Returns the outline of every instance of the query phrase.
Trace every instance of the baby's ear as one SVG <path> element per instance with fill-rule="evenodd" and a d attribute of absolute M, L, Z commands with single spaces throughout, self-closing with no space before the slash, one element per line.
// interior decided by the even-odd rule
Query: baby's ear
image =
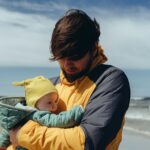
<path fill-rule="evenodd" d="M 51 106 L 51 110 L 49 111 L 53 112 L 56 112 L 57 110 L 57 103 L 52 103 Z"/>
<path fill-rule="evenodd" d="M 59 100 L 59 98 L 58 93 L 54 92 L 52 93 L 51 94 L 51 101 L 52 99 L 54 103 L 58 104 Z"/>

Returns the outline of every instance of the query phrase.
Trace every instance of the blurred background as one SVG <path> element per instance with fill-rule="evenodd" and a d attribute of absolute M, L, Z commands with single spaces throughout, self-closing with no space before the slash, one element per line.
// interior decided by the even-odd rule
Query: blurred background
<path fill-rule="evenodd" d="M 120 147 L 120 150 L 142 150 L 143 144 L 147 147 L 150 147 L 147 137 L 150 137 L 150 109 L 149 105 L 150 99 L 150 51 L 149 53 L 150 46 L 149 42 L 150 36 L 150 1 L 148 0 L 92 0 L 82 0 L 78 1 L 68 0 L 54 0 L 56 1 L 48 0 L 0 0 L 0 96 L 23 96 L 24 92 L 24 89 L 18 87 L 14 87 L 10 84 L 14 81 L 18 81 L 37 76 L 38 75 L 43 75 L 47 77 L 55 76 L 59 74 L 59 68 L 57 62 L 49 62 L 50 53 L 49 48 L 52 31 L 57 20 L 64 15 L 65 11 L 72 8 L 83 9 L 91 18 L 95 18 L 100 24 L 101 30 L 100 43 L 104 49 L 108 59 L 108 63 L 116 66 L 124 70 L 130 80 L 132 101 L 131 99 L 130 107 L 126 115 L 126 125 L 124 133 L 123 141 Z"/>

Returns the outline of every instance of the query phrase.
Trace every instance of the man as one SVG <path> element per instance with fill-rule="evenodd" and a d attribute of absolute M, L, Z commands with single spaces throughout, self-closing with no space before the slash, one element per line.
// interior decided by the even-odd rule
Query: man
<path fill-rule="evenodd" d="M 117 150 L 122 138 L 122 131 L 124 123 L 124 117 L 129 105 L 130 95 L 130 89 L 127 77 L 121 70 L 110 65 L 103 64 L 107 59 L 103 52 L 102 48 L 99 45 L 99 41 L 100 31 L 99 26 L 96 20 L 92 20 L 87 14 L 80 10 L 69 10 L 56 24 L 52 35 L 51 46 L 51 50 L 53 57 L 50 59 L 57 60 L 60 66 L 61 70 L 60 76 L 52 80 L 56 86 L 60 96 L 59 111 L 67 110 L 76 105 L 81 105 L 86 109 L 80 125 L 72 128 L 63 129 L 57 128 L 48 128 L 40 125 L 32 121 L 27 122 L 24 126 L 19 129 L 10 131 L 11 142 L 15 145 L 19 145 L 28 149 L 37 150 L 109 150 Z"/>

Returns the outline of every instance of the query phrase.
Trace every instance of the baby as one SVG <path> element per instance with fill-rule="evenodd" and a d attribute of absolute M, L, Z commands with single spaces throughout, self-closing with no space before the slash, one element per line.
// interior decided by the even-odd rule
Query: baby
<path fill-rule="evenodd" d="M 51 81 L 47 79 L 42 76 L 39 76 L 34 78 L 22 81 L 23 82 L 14 82 L 13 84 L 17 86 L 24 86 L 25 90 L 25 97 L 27 106 L 25 106 L 20 103 L 15 106 L 20 108 L 27 109 L 34 109 L 35 111 L 30 117 L 29 119 L 31 119 L 41 124 L 42 125 L 49 127 L 56 127 L 65 128 L 72 127 L 79 124 L 82 118 L 84 111 L 82 107 L 80 106 L 75 106 L 71 109 L 67 111 L 64 111 L 58 114 L 54 114 L 57 110 L 57 105 L 59 102 L 59 98 L 58 93 L 55 87 L 51 82 Z M 10 144 L 8 131 L 4 130 L 3 129 L 0 135 L 0 147 L 3 148 L 7 148 Z M 24 148 L 19 147 L 18 150 L 22 150 Z"/>

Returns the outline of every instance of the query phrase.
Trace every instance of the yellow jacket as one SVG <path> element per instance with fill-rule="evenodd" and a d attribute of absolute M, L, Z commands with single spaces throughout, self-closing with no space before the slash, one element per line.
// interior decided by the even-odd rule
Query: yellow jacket
<path fill-rule="evenodd" d="M 115 67 L 108 65 L 103 65 L 99 54 L 95 59 L 89 73 L 86 76 L 82 77 L 71 83 L 67 81 L 62 73 L 60 73 L 60 77 L 53 79 L 52 80 L 56 86 L 60 97 L 60 101 L 58 107 L 58 112 L 65 110 L 68 110 L 72 107 L 76 105 L 82 105 L 85 109 L 85 113 L 80 125 L 72 128 L 62 129 L 64 128 L 49 128 L 42 126 L 35 122 L 31 121 L 27 122 L 20 130 L 18 134 L 18 139 L 19 145 L 26 148 L 30 150 L 106 150 L 117 150 L 122 138 L 122 132 L 124 121 L 124 117 L 125 113 L 128 108 L 130 97 L 130 90 L 128 81 L 126 75 L 119 69 Z M 12 146 L 7 149 L 11 150 Z"/>

